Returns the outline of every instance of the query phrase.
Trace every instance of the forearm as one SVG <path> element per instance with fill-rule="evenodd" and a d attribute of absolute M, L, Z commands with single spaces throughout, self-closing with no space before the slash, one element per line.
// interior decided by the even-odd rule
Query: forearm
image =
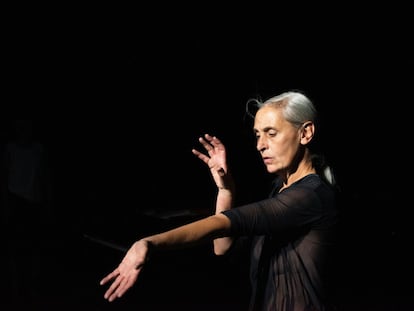
<path fill-rule="evenodd" d="M 234 195 L 234 190 L 230 189 L 219 188 L 216 200 L 216 205 L 215 214 L 219 214 L 223 211 L 229 210 L 233 207 Z"/>
<path fill-rule="evenodd" d="M 234 193 L 234 186 L 230 189 L 225 189 L 219 188 L 217 197 L 216 202 L 216 212 L 215 210 L 216 215 L 222 213 L 220 212 L 228 210 L 233 207 Z M 222 255 L 229 249 L 233 242 L 233 238 L 229 237 L 224 237 L 222 238 L 218 238 L 213 241 L 214 249 L 214 253 L 217 255 Z"/>
<path fill-rule="evenodd" d="M 190 223 L 168 231 L 150 236 L 142 239 L 149 243 L 154 250 L 174 249 L 178 248 L 187 247 L 196 244 L 200 244 L 207 241 L 224 236 L 229 231 L 230 225 L 230 221 L 225 215 L 215 215 Z"/>

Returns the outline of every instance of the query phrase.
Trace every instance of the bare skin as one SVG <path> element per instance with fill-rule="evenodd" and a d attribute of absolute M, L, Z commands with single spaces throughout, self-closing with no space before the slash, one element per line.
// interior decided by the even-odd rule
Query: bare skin
<path fill-rule="evenodd" d="M 105 300 L 112 301 L 123 296 L 135 283 L 141 271 L 148 259 L 151 248 L 162 249 L 168 249 L 177 245 L 186 246 L 192 245 L 195 241 L 200 242 L 222 236 L 230 229 L 230 221 L 225 215 L 213 215 L 198 221 L 179 227 L 175 229 L 138 240 L 130 247 L 119 266 L 101 280 L 99 285 L 103 285 L 112 280 L 112 283 L 104 295 Z"/>
<path fill-rule="evenodd" d="M 226 148 L 219 139 L 208 134 L 205 134 L 204 137 L 200 137 L 199 140 L 209 155 L 202 153 L 195 149 L 191 151 L 208 166 L 218 189 L 215 214 L 220 214 L 221 212 L 232 208 L 235 194 L 235 187 L 233 179 L 228 169 L 226 154 Z M 213 243 L 214 247 L 214 253 L 217 255 L 223 255 L 231 246 L 233 242 L 233 237 L 222 237 L 224 238 L 214 239 Z"/>

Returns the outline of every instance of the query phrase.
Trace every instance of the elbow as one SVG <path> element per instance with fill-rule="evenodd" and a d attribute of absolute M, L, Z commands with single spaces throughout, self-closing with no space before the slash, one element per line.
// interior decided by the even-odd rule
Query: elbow
<path fill-rule="evenodd" d="M 227 235 L 230 229 L 230 220 L 225 216 L 221 214 L 219 214 L 211 217 L 221 224 L 218 227 L 222 229 L 216 231 L 216 238 L 214 238 L 213 243 L 214 254 L 217 255 L 223 255 L 228 251 L 231 246 L 233 242 L 233 238 L 232 238 L 228 236 Z"/>
<path fill-rule="evenodd" d="M 217 256 L 223 256 L 226 252 L 227 251 L 221 248 L 214 248 L 214 254 Z"/>
<path fill-rule="evenodd" d="M 217 256 L 222 256 L 226 254 L 226 250 L 222 249 L 217 249 L 215 248 L 214 250 L 214 254 Z"/>
<path fill-rule="evenodd" d="M 228 237 L 224 238 L 221 238 L 215 239 L 213 243 L 214 245 L 214 254 L 218 256 L 220 256 L 225 255 L 230 248 L 232 243 L 232 239 Z"/>

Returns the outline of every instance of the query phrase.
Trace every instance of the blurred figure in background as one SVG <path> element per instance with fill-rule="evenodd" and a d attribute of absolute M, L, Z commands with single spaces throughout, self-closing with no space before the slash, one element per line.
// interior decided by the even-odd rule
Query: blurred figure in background
<path fill-rule="evenodd" d="M 38 280 L 40 276 L 40 265 L 42 258 L 42 252 L 45 248 L 43 235 L 52 222 L 52 181 L 50 167 L 46 149 L 43 143 L 36 139 L 35 124 L 33 120 L 12 120 L 11 125 L 11 134 L 5 143 L 3 153 L 2 180 L 1 184 L 2 192 L 2 226 L 6 240 L 7 255 L 5 259 L 8 266 L 8 281 L 11 291 L 11 298 L 15 301 L 27 302 L 32 300 L 35 294 L 33 290 L 39 287 Z"/>

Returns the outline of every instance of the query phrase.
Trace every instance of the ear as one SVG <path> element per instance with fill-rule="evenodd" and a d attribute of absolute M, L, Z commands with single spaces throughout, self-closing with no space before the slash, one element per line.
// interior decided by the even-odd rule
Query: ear
<path fill-rule="evenodd" d="M 313 122 L 311 121 L 307 121 L 302 125 L 301 136 L 301 144 L 305 145 L 307 144 L 313 139 L 315 131 L 315 126 Z"/>

